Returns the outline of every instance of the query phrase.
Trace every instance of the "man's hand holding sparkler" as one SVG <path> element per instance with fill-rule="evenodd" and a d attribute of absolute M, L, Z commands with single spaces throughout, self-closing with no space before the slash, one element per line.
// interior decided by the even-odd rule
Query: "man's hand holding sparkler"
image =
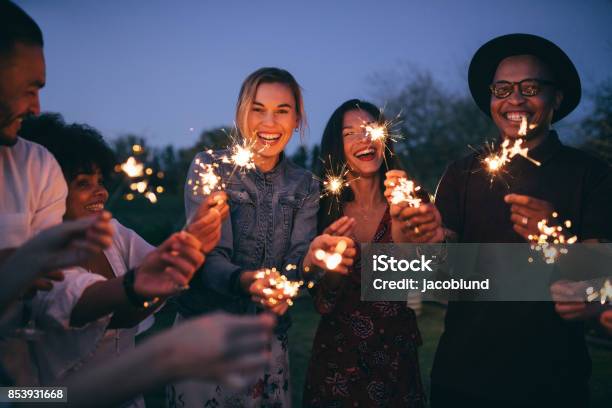
<path fill-rule="evenodd" d="M 612 310 L 606 310 L 601 314 L 600 318 L 600 322 L 609 335 L 612 336 Z"/>
<path fill-rule="evenodd" d="M 220 239 L 222 222 L 226 219 L 229 213 L 229 207 L 227 203 L 227 197 L 226 193 L 218 191 L 208 196 L 202 203 L 186 227 L 186 231 L 198 239 L 202 244 L 201 251 L 206 254 L 210 252 L 218 243 Z"/>
<path fill-rule="evenodd" d="M 562 280 L 553 283 L 550 288 L 552 298 L 555 303 L 555 310 L 559 316 L 565 320 L 583 320 L 589 317 L 589 315 L 593 313 L 594 308 L 589 308 L 586 302 L 581 299 L 586 287 L 583 283 Z"/>
<path fill-rule="evenodd" d="M 542 220 L 550 220 L 554 212 L 552 205 L 548 202 L 525 195 L 513 194 L 509 194 L 504 197 L 505 202 L 511 205 L 511 220 L 513 223 L 513 229 L 520 235 L 528 241 L 532 241 L 530 237 L 536 237 L 540 235 L 540 231 L 537 224 Z"/>
<path fill-rule="evenodd" d="M 398 170 L 392 170 L 386 173 L 386 178 L 384 184 L 386 188 L 384 194 L 388 201 L 390 206 L 390 215 L 392 219 L 392 237 L 395 242 L 429 243 L 440 242 L 444 241 L 444 231 L 442 225 L 441 215 L 433 203 L 424 203 L 414 194 L 418 191 L 418 187 L 414 189 L 414 184 L 408 181 L 407 175 L 404 171 Z"/>
<path fill-rule="evenodd" d="M 188 285 L 196 270 L 203 264 L 205 257 L 201 250 L 202 243 L 188 232 L 182 231 L 172 235 L 157 248 L 146 256 L 142 263 L 135 271 L 134 290 L 139 297 L 150 299 L 158 297 L 164 297 L 175 295 Z"/>

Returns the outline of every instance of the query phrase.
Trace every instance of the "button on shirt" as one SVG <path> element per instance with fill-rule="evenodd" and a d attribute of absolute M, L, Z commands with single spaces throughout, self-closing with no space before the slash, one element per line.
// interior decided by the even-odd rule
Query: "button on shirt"
<path fill-rule="evenodd" d="M 445 329 L 439 344 L 432 372 L 432 383 L 452 390 L 493 400 L 524 402 L 551 401 L 551 396 L 568 401 L 573 399 L 585 401 L 586 383 L 590 374 L 590 361 L 584 340 L 582 322 L 566 322 L 557 315 L 551 302 L 450 302 L 446 314 Z M 523 194 L 550 202 L 562 220 L 569 219 L 573 221 L 572 232 L 581 239 L 612 239 L 612 176 L 608 165 L 578 150 L 561 144 L 556 133 L 552 131 L 544 142 L 529 152 L 529 156 L 542 163 L 539 167 L 518 156 L 507 165 L 507 174 L 491 182 L 490 176 L 482 167 L 481 158 L 475 153 L 450 165 L 441 179 L 436 195 L 436 204 L 441 213 L 444 225 L 458 234 L 459 243 L 502 243 L 525 242 L 513 229 L 510 217 L 510 206 L 504 202 L 504 196 L 510 193 Z"/>

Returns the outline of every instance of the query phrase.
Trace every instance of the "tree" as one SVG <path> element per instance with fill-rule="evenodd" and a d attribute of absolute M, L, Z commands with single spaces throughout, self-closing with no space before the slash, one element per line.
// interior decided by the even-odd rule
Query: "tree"
<path fill-rule="evenodd" d="M 307 168 L 308 166 L 308 152 L 305 146 L 304 145 L 300 145 L 292 156 L 290 157 L 293 162 L 299 166 L 303 168 Z"/>
<path fill-rule="evenodd" d="M 594 105 L 593 112 L 580 122 L 578 131 L 586 141 L 583 146 L 587 151 L 599 156 L 612 165 L 612 77 L 600 83 L 592 97 Z"/>

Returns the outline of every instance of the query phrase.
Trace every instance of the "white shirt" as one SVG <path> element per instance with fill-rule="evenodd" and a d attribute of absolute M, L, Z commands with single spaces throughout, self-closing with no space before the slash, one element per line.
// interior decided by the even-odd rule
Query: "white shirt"
<path fill-rule="evenodd" d="M 33 301 L 33 312 L 38 326 L 45 331 L 42 339 L 34 345 L 34 350 L 39 370 L 41 384 L 46 384 L 72 374 L 84 366 L 116 358 L 135 347 L 135 338 L 139 326 L 127 329 L 107 329 L 112 317 L 108 315 L 79 328 L 70 327 L 70 318 L 73 309 L 87 287 L 106 278 L 80 267 L 76 267 L 64 271 L 65 275 L 64 281 L 56 283 L 50 292 L 38 292 Z M 144 257 L 155 248 L 132 230 L 125 227 L 113 218 L 112 223 L 115 231 L 112 244 L 104 253 L 116 277 L 124 275 L 128 270 L 141 264 Z M 141 397 L 132 401 L 131 406 L 145 406 Z"/>
<path fill-rule="evenodd" d="M 12 146 L 0 146 L 0 249 L 13 248 L 18 247 L 42 230 L 60 223 L 65 212 L 65 203 L 67 195 L 67 186 L 59 165 L 51 153 L 42 146 L 18 137 L 16 144 Z M 27 344 L 22 338 L 0 337 L 0 359 L 3 365 L 16 382 L 33 384 L 37 382 L 36 373 L 31 367 Z M 9 333 L 17 328 L 22 320 L 23 302 L 16 302 L 0 316 L 0 333 Z"/>
<path fill-rule="evenodd" d="M 15 247 L 19 246 L 42 230 L 60 223 L 65 212 L 65 205 L 67 194 L 67 186 L 61 170 L 53 155 L 44 147 L 19 137 L 17 143 L 13 146 L 0 146 L 0 232 L 0 249 Z"/>

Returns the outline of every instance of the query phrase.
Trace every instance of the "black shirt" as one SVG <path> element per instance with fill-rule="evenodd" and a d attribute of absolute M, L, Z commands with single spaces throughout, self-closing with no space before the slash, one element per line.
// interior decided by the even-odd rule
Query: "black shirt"
<path fill-rule="evenodd" d="M 566 322 L 557 315 L 551 302 L 449 302 L 444 330 L 439 344 L 432 371 L 432 383 L 444 388 L 494 401 L 515 401 L 519 404 L 540 402 L 548 404 L 557 399 L 566 403 L 588 400 L 588 379 L 590 375 L 590 361 L 584 339 L 582 322 Z M 490 176 L 483 168 L 480 155 L 475 153 L 448 166 L 438 186 L 435 201 L 446 227 L 458 233 L 459 242 L 472 243 L 502 243 L 525 242 L 513 229 L 510 217 L 510 206 L 504 202 L 504 195 L 511 193 L 528 195 L 551 203 L 562 220 L 570 219 L 573 223 L 572 232 L 582 240 L 593 238 L 608 239 L 612 238 L 612 176 L 608 165 L 576 149 L 562 145 L 554 131 L 541 144 L 529 152 L 529 156 L 542 163 L 539 167 L 520 156 L 515 157 L 506 167 L 507 173 L 491 181 Z"/>

